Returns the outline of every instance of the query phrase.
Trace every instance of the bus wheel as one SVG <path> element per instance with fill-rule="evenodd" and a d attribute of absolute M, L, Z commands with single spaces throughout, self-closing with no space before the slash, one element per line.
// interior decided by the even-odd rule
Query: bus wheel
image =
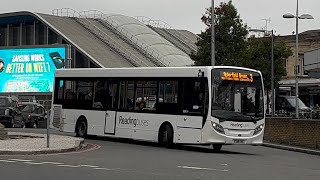
<path fill-rule="evenodd" d="M 76 126 L 76 135 L 77 137 L 81 137 L 84 138 L 87 134 L 87 124 L 85 118 L 80 118 L 77 123 Z"/>
<path fill-rule="evenodd" d="M 165 125 L 164 129 L 163 127 L 161 132 L 160 136 L 161 134 L 161 144 L 166 147 L 168 148 L 172 148 L 173 144 L 173 128 L 169 125 Z"/>
<path fill-rule="evenodd" d="M 221 151 L 222 145 L 223 144 L 212 144 L 213 150 L 213 152 L 217 152 L 216 153 Z"/>

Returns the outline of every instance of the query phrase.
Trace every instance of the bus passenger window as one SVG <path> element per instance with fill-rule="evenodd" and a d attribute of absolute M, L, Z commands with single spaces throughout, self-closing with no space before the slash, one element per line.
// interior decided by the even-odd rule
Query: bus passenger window
<path fill-rule="evenodd" d="M 81 109 L 92 109 L 92 102 L 93 96 L 92 92 L 93 88 L 93 83 L 90 81 L 78 81 L 77 87 L 77 97 L 79 105 Z"/>
<path fill-rule="evenodd" d="M 106 110 L 106 107 L 107 101 L 105 96 L 107 92 L 106 90 L 107 88 L 107 84 L 105 80 L 99 80 L 94 82 L 94 86 L 93 103 L 92 108 L 96 110 Z"/>
<path fill-rule="evenodd" d="M 157 82 L 155 81 L 137 81 L 136 96 L 135 95 L 136 99 L 135 110 L 154 111 L 156 110 L 156 106 L 155 106 L 157 94 Z"/>
<path fill-rule="evenodd" d="M 122 110 L 133 110 L 134 108 L 133 100 L 134 96 L 134 81 L 121 81 L 120 84 L 120 102 L 119 109 Z"/>
<path fill-rule="evenodd" d="M 157 110 L 158 113 L 169 114 L 175 114 L 179 112 L 178 95 L 178 81 L 160 81 L 159 84 L 159 88 L 158 93 L 159 93 L 158 97 Z"/>

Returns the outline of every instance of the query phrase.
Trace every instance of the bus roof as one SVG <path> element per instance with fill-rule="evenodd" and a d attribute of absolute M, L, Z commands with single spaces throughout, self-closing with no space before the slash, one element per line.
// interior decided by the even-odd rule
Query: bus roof
<path fill-rule="evenodd" d="M 60 69 L 55 71 L 55 77 L 146 77 L 146 74 L 148 75 L 147 77 L 197 77 L 200 69 L 203 72 L 205 77 L 207 77 L 209 72 L 213 69 L 218 69 L 222 68 L 233 69 L 244 70 L 256 72 L 260 73 L 259 71 L 252 69 L 240 67 L 230 66 L 191 66 L 189 67 L 144 67 L 122 68 L 80 68 L 64 69 Z"/>

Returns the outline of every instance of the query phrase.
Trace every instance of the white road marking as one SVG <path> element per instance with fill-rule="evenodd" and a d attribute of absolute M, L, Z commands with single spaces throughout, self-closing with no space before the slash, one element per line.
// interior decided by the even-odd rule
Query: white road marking
<path fill-rule="evenodd" d="M 12 161 L 25 162 L 31 162 L 33 160 L 29 160 L 19 159 L 8 159 Z"/>
<path fill-rule="evenodd" d="M 22 163 L 34 165 L 40 165 L 44 163 L 41 162 L 24 162 Z"/>
<path fill-rule="evenodd" d="M 186 166 L 176 166 L 179 168 L 187 169 L 202 170 L 217 171 L 222 171 L 225 172 L 230 170 L 225 169 L 221 169 L 207 168 L 198 167 Z"/>
<path fill-rule="evenodd" d="M 221 164 L 221 166 L 228 166 L 228 164 Z"/>
<path fill-rule="evenodd" d="M 75 165 L 70 165 L 65 164 L 61 165 L 57 165 L 57 166 L 62 167 L 68 167 L 75 168 L 79 168 L 81 166 Z"/>
<path fill-rule="evenodd" d="M 0 162 L 5 162 L 14 163 L 18 161 L 16 161 L 4 160 L 0 160 Z"/>
<path fill-rule="evenodd" d="M 89 165 L 79 165 L 82 167 L 96 168 L 99 168 L 99 166 Z"/>
<path fill-rule="evenodd" d="M 93 168 L 96 170 L 111 170 L 113 169 L 103 168 Z"/>
<path fill-rule="evenodd" d="M 4 160 L 6 159 L 0 159 L 0 162 L 17 163 L 21 163 L 33 165 L 43 165 L 47 164 L 50 165 L 54 165 L 58 167 L 62 167 L 79 168 L 84 167 L 91 168 L 95 170 L 107 170 L 109 171 L 113 169 L 104 168 L 94 165 L 89 165 L 83 164 L 85 165 L 68 165 L 63 163 L 57 162 L 49 162 L 51 161 L 43 162 L 32 162 L 32 160 L 18 159 L 10 159 Z"/>
<path fill-rule="evenodd" d="M 53 162 L 42 162 L 43 164 L 47 164 L 60 165 L 64 164 L 65 163 Z"/>

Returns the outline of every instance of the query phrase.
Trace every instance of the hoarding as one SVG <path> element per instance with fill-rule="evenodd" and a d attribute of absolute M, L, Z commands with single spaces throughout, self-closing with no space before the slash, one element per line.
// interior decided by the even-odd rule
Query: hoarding
<path fill-rule="evenodd" d="M 49 48 L 32 48 L 10 49 L 0 49 L 0 92 L 52 92 L 53 88 L 54 73 L 56 69 L 64 68 L 64 62 L 66 58 L 66 47 L 51 47 Z"/>

